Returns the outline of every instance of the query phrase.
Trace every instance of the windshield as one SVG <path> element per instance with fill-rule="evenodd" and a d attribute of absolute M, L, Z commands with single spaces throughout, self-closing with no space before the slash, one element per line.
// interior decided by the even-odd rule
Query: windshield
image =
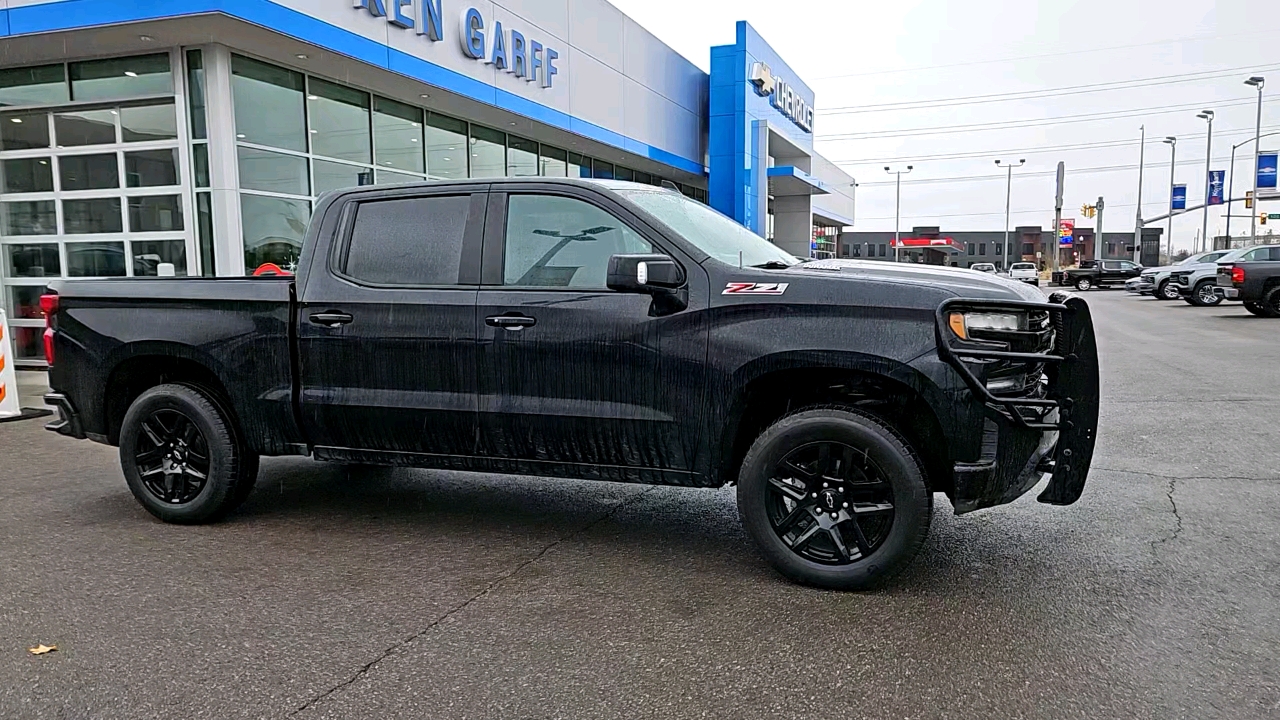
<path fill-rule="evenodd" d="M 731 219 L 700 203 L 677 193 L 661 190 L 626 190 L 617 191 L 668 225 L 689 242 L 715 259 L 730 265 L 755 266 L 775 265 L 786 268 L 802 262 Z"/>

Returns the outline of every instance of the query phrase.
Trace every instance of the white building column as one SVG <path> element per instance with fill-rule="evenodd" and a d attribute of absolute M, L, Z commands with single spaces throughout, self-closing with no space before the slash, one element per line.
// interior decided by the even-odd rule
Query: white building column
<path fill-rule="evenodd" d="M 210 173 L 216 272 L 217 276 L 243 276 L 245 272 L 242 230 L 239 194 L 237 145 L 231 86 L 231 54 L 228 47 L 221 45 L 207 45 L 201 47 L 204 59 L 207 94 L 206 100 Z"/>
<path fill-rule="evenodd" d="M 807 195 L 779 196 L 775 195 L 773 200 L 774 216 L 773 222 L 774 232 L 773 243 L 786 252 L 801 258 L 810 258 L 813 229 L 811 205 L 811 196 Z"/>

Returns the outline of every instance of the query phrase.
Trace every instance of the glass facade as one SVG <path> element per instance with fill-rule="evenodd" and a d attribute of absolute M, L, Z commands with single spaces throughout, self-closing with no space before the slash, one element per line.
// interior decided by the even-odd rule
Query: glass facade
<path fill-rule="evenodd" d="M 0 223 L 0 280 L 14 335 L 16 358 L 21 362 L 43 360 L 38 340 L 43 323 L 37 301 L 49 279 L 61 277 L 103 277 L 157 275 L 160 263 L 171 263 L 179 276 L 191 271 L 188 246 L 193 240 L 186 180 L 180 154 L 188 151 L 178 125 L 179 83 L 175 83 L 174 68 L 181 66 L 180 55 L 169 51 L 145 55 L 0 70 Z M 33 344 L 22 340 L 30 335 L 38 339 Z"/>
<path fill-rule="evenodd" d="M 392 184 L 418 181 L 513 176 L 590 177 L 662 184 L 663 179 L 422 108 L 239 55 L 232 55 L 232 85 L 246 273 L 251 273 L 267 262 L 289 270 L 296 266 L 307 221 L 317 197 L 327 191 L 373 184 Z M 706 203 L 706 189 L 686 185 L 678 187 L 687 195 Z"/>

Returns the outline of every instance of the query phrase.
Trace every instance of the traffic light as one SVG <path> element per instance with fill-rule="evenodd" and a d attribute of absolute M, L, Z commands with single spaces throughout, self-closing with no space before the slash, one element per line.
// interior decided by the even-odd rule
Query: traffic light
<path fill-rule="evenodd" d="M 1268 218 L 1268 213 L 1260 213 L 1259 224 L 1266 225 Z"/>
<path fill-rule="evenodd" d="M 1253 195 L 1253 191 L 1245 191 L 1244 205 L 1246 209 L 1252 209 L 1254 206 Z"/>

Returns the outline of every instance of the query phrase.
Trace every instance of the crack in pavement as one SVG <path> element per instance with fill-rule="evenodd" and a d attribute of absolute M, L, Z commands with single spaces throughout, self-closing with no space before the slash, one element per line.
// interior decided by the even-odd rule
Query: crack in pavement
<path fill-rule="evenodd" d="M 1167 537 L 1152 541 L 1152 550 L 1155 551 L 1157 546 L 1177 538 L 1183 530 L 1183 520 L 1179 512 L 1174 495 L 1176 488 L 1177 478 L 1170 478 L 1166 494 L 1172 509 L 1172 512 L 1175 518 L 1175 526 L 1172 533 Z"/>
<path fill-rule="evenodd" d="M 656 490 L 658 486 L 652 486 L 647 489 L 621 501 L 614 507 L 577 530 L 558 538 L 538 551 L 534 556 L 518 564 L 508 572 L 489 582 L 483 589 L 447 611 L 424 628 L 387 648 L 371 661 L 365 664 L 349 678 L 314 697 L 288 714 L 288 717 L 293 717 L 317 705 L 332 695 L 350 686 L 366 675 L 378 664 L 428 633 L 443 622 L 466 608 L 474 602 L 489 594 L 504 582 L 543 557 L 551 550 L 563 543 L 579 536 L 614 516 L 622 509 Z"/>
<path fill-rule="evenodd" d="M 1219 476 L 1207 475 L 1173 476 L 1167 474 L 1111 468 L 1097 467 L 1092 467 L 1090 471 L 1108 472 L 1124 474 L 1138 475 L 1165 480 L 1190 481 L 1195 480 L 1220 480 L 1259 481 L 1280 481 L 1280 476 L 1264 476 L 1260 477 L 1244 476 Z"/>

